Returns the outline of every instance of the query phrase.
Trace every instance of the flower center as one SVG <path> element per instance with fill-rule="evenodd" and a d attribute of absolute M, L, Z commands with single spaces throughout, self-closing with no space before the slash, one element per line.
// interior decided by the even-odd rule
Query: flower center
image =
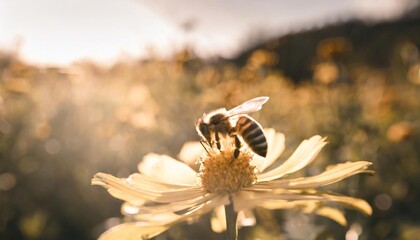
<path fill-rule="evenodd" d="M 213 150 L 202 160 L 202 164 L 200 170 L 201 185 L 208 193 L 233 193 L 238 191 L 245 187 L 249 187 L 256 182 L 255 166 L 250 165 L 250 161 L 252 158 L 252 154 L 247 151 L 241 151 L 238 158 L 234 158 L 234 148 L 228 148 L 223 151 Z"/>

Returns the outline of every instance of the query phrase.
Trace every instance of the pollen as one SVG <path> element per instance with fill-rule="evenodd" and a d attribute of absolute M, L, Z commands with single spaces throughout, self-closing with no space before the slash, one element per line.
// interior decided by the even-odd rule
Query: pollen
<path fill-rule="evenodd" d="M 253 185 L 256 181 L 256 168 L 249 163 L 252 158 L 252 154 L 247 151 L 241 151 L 237 158 L 234 157 L 234 149 L 226 149 L 226 151 L 213 151 L 208 155 L 202 159 L 202 164 L 200 170 L 201 185 L 207 192 L 212 193 L 228 194 L 239 191 L 243 188 Z"/>

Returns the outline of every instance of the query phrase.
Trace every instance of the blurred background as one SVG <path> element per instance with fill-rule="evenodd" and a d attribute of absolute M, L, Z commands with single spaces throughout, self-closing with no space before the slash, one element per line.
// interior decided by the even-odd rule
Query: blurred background
<path fill-rule="evenodd" d="M 373 216 L 367 217 L 353 211 L 345 211 L 350 225 L 343 227 L 325 218 L 289 211 L 274 211 L 256 210 L 257 226 L 240 229 L 240 239 L 418 239 L 420 232 L 420 110 L 420 9 L 418 1 L 408 0 L 364 1 L 360 0 L 274 1 L 183 1 L 172 2 L 140 0 L 68 1 L 39 0 L 30 2 L 6 0 L 0 2 L 0 239 L 95 239 L 108 228 L 121 222 L 120 201 L 113 198 L 102 188 L 90 186 L 90 178 L 100 170 L 123 178 L 136 171 L 136 165 L 146 153 L 153 152 L 176 157 L 185 142 L 198 140 L 194 124 L 202 113 L 220 107 L 230 108 L 256 96 L 269 96 L 270 100 L 261 111 L 251 115 L 265 127 L 272 127 L 285 133 L 287 150 L 283 160 L 305 139 L 317 134 L 327 136 L 329 143 L 314 163 L 303 171 L 307 175 L 319 173 L 328 165 L 349 161 L 366 160 L 374 162 L 375 176 L 356 176 L 326 189 L 364 199 L 373 206 Z M 208 215 L 193 224 L 179 224 L 154 239 L 224 239 L 224 234 L 211 233 Z"/>

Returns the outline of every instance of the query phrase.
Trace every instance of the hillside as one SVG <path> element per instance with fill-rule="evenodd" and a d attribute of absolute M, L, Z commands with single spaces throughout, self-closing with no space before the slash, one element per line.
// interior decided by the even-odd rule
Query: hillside
<path fill-rule="evenodd" d="M 417 10 L 413 10 L 413 12 L 401 19 L 394 21 L 371 24 L 358 21 L 353 21 L 325 26 L 324 27 L 278 37 L 252 47 L 246 50 L 232 61 L 243 67 L 256 50 L 264 50 L 274 55 L 275 61 L 270 63 L 270 67 L 279 70 L 289 77 L 296 81 L 311 78 L 314 66 L 317 62 L 331 60 L 346 65 L 362 65 L 366 64 L 376 68 L 388 68 L 395 59 L 396 50 L 405 43 L 409 42 L 420 47 L 420 15 Z"/>

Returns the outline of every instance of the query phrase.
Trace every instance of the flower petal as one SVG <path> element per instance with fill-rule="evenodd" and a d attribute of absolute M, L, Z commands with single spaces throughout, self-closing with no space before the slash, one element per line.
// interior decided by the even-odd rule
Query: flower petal
<path fill-rule="evenodd" d="M 97 240 L 130 240 L 149 239 L 163 232 L 169 228 L 169 226 L 151 225 L 140 223 L 124 223 L 111 228 L 102 234 Z"/>
<path fill-rule="evenodd" d="M 331 207 L 325 206 L 315 210 L 315 212 L 314 213 L 318 215 L 326 217 L 334 221 L 343 226 L 345 226 L 347 225 L 347 221 L 342 211 L 339 210 Z"/>
<path fill-rule="evenodd" d="M 182 201 L 174 202 L 169 202 L 165 204 L 162 204 L 150 206 L 142 206 L 141 209 L 142 212 L 148 214 L 160 214 L 164 213 L 169 212 L 189 211 L 189 209 L 197 207 L 199 205 L 211 203 L 216 197 L 216 195 L 212 194 L 207 194 L 209 195 L 202 196 L 194 199 L 190 199 Z"/>
<path fill-rule="evenodd" d="M 109 174 L 97 173 L 92 180 L 92 184 L 96 185 L 100 185 L 108 189 L 108 191 L 111 195 L 115 197 L 126 201 L 135 202 L 141 200 L 145 200 L 152 201 L 160 203 L 164 203 L 188 200 L 202 196 L 206 193 L 203 190 L 197 187 L 193 187 L 180 189 L 161 189 L 154 187 L 147 186 L 147 182 L 144 182 L 144 184 L 136 185 L 132 185 L 128 180 L 124 179 L 117 178 Z"/>
<path fill-rule="evenodd" d="M 159 179 L 157 179 L 138 173 L 134 173 L 136 174 L 131 174 L 126 180 L 130 185 L 141 188 L 150 189 L 154 189 L 160 191 L 165 191 L 189 189 L 199 189 L 199 187 L 197 186 L 187 186 L 161 182 Z"/>
<path fill-rule="evenodd" d="M 214 232 L 219 233 L 226 231 L 226 222 L 225 211 L 224 206 L 220 206 L 214 209 L 211 219 L 211 227 Z M 245 211 L 241 211 L 238 213 L 237 224 L 238 227 L 251 226 L 255 225 L 256 221 L 255 217 L 252 211 L 246 210 Z"/>
<path fill-rule="evenodd" d="M 188 203 L 180 204 L 174 203 L 171 207 L 170 204 L 165 204 L 161 206 L 150 206 L 146 208 L 144 206 L 140 206 L 139 213 L 133 216 L 135 220 L 143 222 L 154 223 L 154 224 L 163 225 L 173 224 L 173 223 L 195 218 L 201 215 L 211 211 L 219 206 L 222 206 L 228 203 L 228 198 L 224 196 L 220 196 L 213 195 L 211 198 L 205 199 L 205 201 L 198 202 L 189 204 Z"/>
<path fill-rule="evenodd" d="M 153 177 L 163 182 L 188 186 L 195 186 L 195 182 L 197 174 L 194 170 L 185 164 L 170 157 L 165 155 L 151 154 L 147 154 L 139 164 L 138 168 L 140 172 L 147 176 Z"/>
<path fill-rule="evenodd" d="M 280 189 L 275 191 L 256 191 L 254 192 L 246 191 L 247 195 L 243 195 L 245 196 L 249 206 L 253 205 L 256 206 L 269 207 L 265 204 L 269 203 L 272 204 L 274 200 L 280 201 L 279 206 L 281 206 L 282 202 L 303 201 L 318 201 L 324 203 L 337 203 L 346 207 L 352 208 L 361 212 L 366 215 L 372 215 L 372 209 L 369 204 L 365 201 L 361 199 L 346 196 L 342 196 L 330 194 L 321 191 L 311 190 L 286 190 Z"/>
<path fill-rule="evenodd" d="M 218 207 L 214 209 L 212 216 L 210 221 L 212 230 L 217 233 L 220 233 L 226 230 L 226 222 L 224 206 L 218 206 Z"/>
<path fill-rule="evenodd" d="M 370 205 L 364 200 L 362 199 L 344 196 L 339 196 L 333 195 L 327 194 L 329 195 L 324 195 L 324 196 L 328 202 L 329 201 L 335 202 L 341 204 L 347 207 L 353 208 L 366 215 L 370 216 L 372 213 L 372 209 Z"/>
<path fill-rule="evenodd" d="M 191 142 L 186 142 L 181 149 L 180 153 L 178 155 L 179 159 L 185 163 L 191 166 L 193 164 L 197 161 L 197 159 L 205 153 L 205 151 L 203 148 L 203 147 L 200 142 L 196 141 L 189 141 Z"/>
<path fill-rule="evenodd" d="M 267 141 L 268 145 L 268 149 L 266 158 L 264 158 L 256 154 L 251 162 L 252 166 L 253 165 L 261 172 L 263 171 L 279 158 L 278 157 L 283 153 L 283 152 L 285 148 L 285 138 L 284 134 L 280 133 L 276 133 L 274 129 L 264 129 L 264 131 Z"/>
<path fill-rule="evenodd" d="M 164 213 L 158 215 L 154 214 L 139 214 L 132 216 L 138 221 L 118 225 L 108 230 L 100 236 L 99 240 L 128 240 L 149 239 L 161 233 L 166 230 L 171 226 L 176 223 L 197 217 L 210 211 L 217 207 L 228 203 L 228 199 L 227 196 L 218 196 L 209 201 L 194 208 L 184 213 L 176 214 L 170 212 Z"/>
<path fill-rule="evenodd" d="M 143 205 L 135 205 L 128 202 L 126 202 L 122 204 L 121 209 L 122 214 L 126 216 L 129 216 L 137 221 L 145 222 L 152 224 L 161 225 L 164 223 L 170 223 L 175 221 L 179 219 L 181 216 L 170 211 L 159 214 L 151 214 L 143 213 L 142 209 Z"/>
<path fill-rule="evenodd" d="M 249 210 L 253 208 L 257 205 L 256 201 L 253 201 L 257 193 L 252 191 L 240 191 L 232 195 L 232 199 L 235 211 L 238 212 L 245 210 Z"/>
<path fill-rule="evenodd" d="M 302 200 L 290 201 L 274 200 L 270 201 L 268 200 L 259 206 L 272 210 L 277 209 L 288 209 L 298 211 L 309 214 L 311 213 L 329 218 L 343 226 L 347 225 L 347 222 L 343 213 L 343 212 L 335 208 L 323 205 L 322 201 L 316 200 Z"/>
<path fill-rule="evenodd" d="M 178 222 L 198 217 L 211 211 L 216 208 L 216 207 L 225 205 L 229 203 L 229 199 L 227 195 L 215 195 L 208 199 L 198 204 L 185 209 L 179 209 L 181 210 L 176 212 L 176 213 L 179 217 L 176 221 Z M 155 214 L 156 212 L 159 214 L 168 214 L 163 212 L 158 210 L 159 211 L 151 211 L 151 214 Z M 144 219 L 144 218 L 143 214 L 138 214 L 135 219 Z M 146 216 L 149 214 L 147 212 Z"/>
<path fill-rule="evenodd" d="M 304 140 L 290 157 L 289 159 L 282 164 L 275 168 L 267 172 L 257 175 L 257 181 L 260 182 L 264 181 L 268 181 L 279 178 L 283 176 L 297 171 L 303 168 L 312 162 L 319 152 L 326 144 L 325 139 L 320 137 L 321 136 L 316 135 L 307 140 Z"/>
<path fill-rule="evenodd" d="M 126 183 L 121 179 L 115 177 L 109 174 L 101 173 L 96 173 L 91 181 L 92 185 L 97 185 L 102 186 L 107 189 L 110 194 L 114 197 L 125 201 L 134 202 L 140 204 L 146 200 L 143 196 L 142 194 L 138 193 L 133 189 L 128 186 L 126 186 Z"/>
<path fill-rule="evenodd" d="M 357 174 L 360 173 L 371 173 L 372 171 L 366 169 L 373 163 L 365 161 L 360 161 L 356 162 L 348 162 L 328 167 L 327 170 L 318 175 L 313 176 L 309 177 L 296 178 L 292 179 L 282 179 L 269 181 L 265 182 L 261 182 L 251 187 L 255 190 L 272 189 L 276 189 L 280 188 L 289 189 L 315 188 L 331 184 Z"/>

